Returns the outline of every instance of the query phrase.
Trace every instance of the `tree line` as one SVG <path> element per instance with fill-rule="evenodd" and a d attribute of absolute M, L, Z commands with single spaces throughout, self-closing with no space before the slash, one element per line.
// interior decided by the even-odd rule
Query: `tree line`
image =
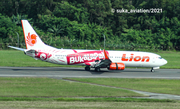
<path fill-rule="evenodd" d="M 98 50 L 103 44 L 105 35 L 106 41 L 106 46 L 112 49 L 113 48 L 115 49 L 119 47 L 130 47 L 133 51 L 135 47 L 144 47 L 150 49 L 175 50 L 180 50 L 180 0 L 0 0 L 0 46 L 4 46 L 1 48 L 6 48 L 6 45 L 2 45 L 6 43 L 14 44 L 20 42 L 22 47 L 26 47 L 21 43 L 24 43 L 23 32 L 21 25 L 21 19 L 27 19 L 45 43 L 58 47 L 72 47 L 72 46 L 84 48 L 92 46 Z M 139 12 L 140 9 L 153 11 L 153 13 L 149 12 Z M 136 10 L 132 13 L 131 10 Z M 129 13 L 123 11 L 125 10 Z"/>

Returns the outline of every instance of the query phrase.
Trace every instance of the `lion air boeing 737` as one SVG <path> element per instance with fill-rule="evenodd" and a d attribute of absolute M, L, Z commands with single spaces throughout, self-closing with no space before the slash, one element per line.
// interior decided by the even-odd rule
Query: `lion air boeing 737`
<path fill-rule="evenodd" d="M 151 72 L 154 72 L 154 69 L 159 69 L 159 67 L 166 64 L 168 62 L 164 59 L 160 57 L 162 56 L 153 53 L 134 51 L 115 51 L 95 50 L 84 50 L 64 49 L 58 49 L 45 44 L 42 41 L 38 35 L 27 20 L 23 20 L 21 21 L 26 45 L 26 49 L 10 46 L 9 47 L 19 50 L 24 51 L 25 54 L 34 58 L 37 59 L 48 62 L 56 64 L 69 65 L 82 65 L 86 66 L 85 70 L 89 71 L 91 67 L 92 68 L 95 68 L 95 71 L 100 71 L 100 68 L 107 68 L 110 70 L 124 70 L 126 66 L 127 67 L 152 67 Z"/>

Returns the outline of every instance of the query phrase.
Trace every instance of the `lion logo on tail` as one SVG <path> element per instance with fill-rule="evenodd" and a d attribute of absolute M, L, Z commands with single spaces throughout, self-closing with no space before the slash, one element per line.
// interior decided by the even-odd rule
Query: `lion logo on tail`
<path fill-rule="evenodd" d="M 35 34 L 31 34 L 31 36 L 29 31 L 27 38 L 26 39 L 27 44 L 30 46 L 34 46 L 37 42 L 37 36 Z"/>

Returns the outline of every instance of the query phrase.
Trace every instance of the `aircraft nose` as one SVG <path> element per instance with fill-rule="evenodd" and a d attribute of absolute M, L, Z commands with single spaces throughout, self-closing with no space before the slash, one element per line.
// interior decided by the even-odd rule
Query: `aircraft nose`
<path fill-rule="evenodd" d="M 164 59 L 164 65 L 167 64 L 167 60 Z"/>

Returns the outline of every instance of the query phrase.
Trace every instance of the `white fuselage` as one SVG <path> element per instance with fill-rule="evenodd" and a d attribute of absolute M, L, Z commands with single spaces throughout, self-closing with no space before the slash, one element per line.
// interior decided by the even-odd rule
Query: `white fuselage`
<path fill-rule="evenodd" d="M 28 53 L 26 54 L 34 58 L 44 61 L 56 64 L 69 65 L 88 65 L 93 66 L 94 63 L 95 65 L 95 60 L 104 58 L 104 55 L 102 50 L 82 50 L 64 49 L 53 49 L 49 50 L 35 50 L 39 52 L 37 54 L 33 53 Z M 126 67 L 158 67 L 166 64 L 168 62 L 164 59 L 160 57 L 162 56 L 152 53 L 135 51 L 109 51 L 107 50 L 108 55 L 111 61 L 114 62 L 119 62 L 124 63 Z"/>
<path fill-rule="evenodd" d="M 166 64 L 168 62 L 167 61 L 157 54 L 145 52 L 125 51 L 120 51 L 92 50 L 84 50 L 64 49 L 58 49 L 45 44 L 40 38 L 38 35 L 27 20 L 21 20 L 24 36 L 25 41 L 26 45 L 26 49 L 10 46 L 9 47 L 19 50 L 24 51 L 26 55 L 33 57 L 33 58 L 52 63 L 56 64 L 69 65 L 86 65 L 85 70 L 89 71 L 90 67 L 94 67 L 96 71 L 100 71 L 100 68 L 107 68 L 110 70 L 124 70 L 126 66 L 127 67 L 152 67 L 151 72 L 155 69 L 157 69 L 161 66 Z"/>

